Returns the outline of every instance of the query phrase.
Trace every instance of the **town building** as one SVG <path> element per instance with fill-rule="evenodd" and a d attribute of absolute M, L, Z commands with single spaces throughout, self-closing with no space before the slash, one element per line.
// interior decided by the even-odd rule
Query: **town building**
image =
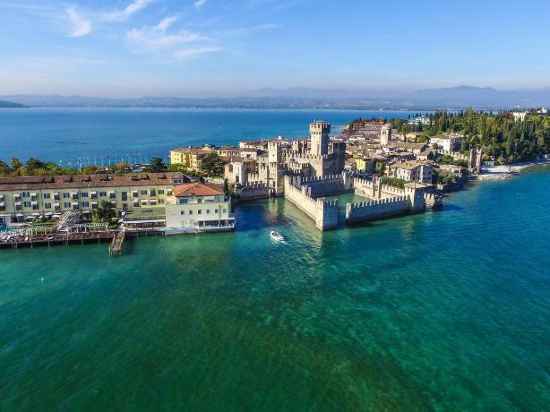
<path fill-rule="evenodd" d="M 222 187 L 215 185 L 196 182 L 175 186 L 172 192 L 172 195 L 167 198 L 166 205 L 166 234 L 171 234 L 205 232 L 231 231 L 235 229 L 235 218 L 231 211 L 231 202 L 229 197 L 225 195 Z"/>
<path fill-rule="evenodd" d="M 433 177 L 433 168 L 431 164 L 422 162 L 413 162 L 403 162 L 390 165 L 388 169 L 388 176 L 400 179 L 409 182 L 415 182 L 425 184 L 431 184 Z"/>
<path fill-rule="evenodd" d="M 79 211 L 83 216 L 90 215 L 102 201 L 110 202 L 118 212 L 144 208 L 164 207 L 167 197 L 171 195 L 174 186 L 186 182 L 187 178 L 180 173 L 146 173 L 142 174 L 114 175 L 110 174 L 82 175 L 0 177 L 0 215 L 5 223 L 23 222 L 38 217 L 50 217 L 59 216 L 66 211 L 73 210 Z"/>
<path fill-rule="evenodd" d="M 177 148 L 170 151 L 170 165 L 180 165 L 186 169 L 193 171 L 200 171 L 201 169 L 203 159 L 210 154 L 215 153 L 214 149 L 210 147 L 196 148 L 189 147 L 187 148 Z"/>
<path fill-rule="evenodd" d="M 437 150 L 443 153 L 448 154 L 456 152 L 460 150 L 462 146 L 463 136 L 456 134 L 445 134 L 443 135 L 438 135 L 430 138 L 430 144 L 437 147 Z"/>

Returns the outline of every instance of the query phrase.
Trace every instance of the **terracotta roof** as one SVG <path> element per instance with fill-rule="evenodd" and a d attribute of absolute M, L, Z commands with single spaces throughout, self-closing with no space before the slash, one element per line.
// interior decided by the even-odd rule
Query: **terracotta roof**
<path fill-rule="evenodd" d="M 221 186 L 196 182 L 176 186 L 173 190 L 174 197 L 182 197 L 205 196 L 211 196 L 224 195 L 224 192 Z"/>
<path fill-rule="evenodd" d="M 25 190 L 66 189 L 76 189 L 94 187 L 102 188 L 115 187 L 146 186 L 167 186 L 172 185 L 173 177 L 183 178 L 182 174 L 175 172 L 168 172 L 164 173 L 149 173 L 118 175 L 109 174 L 81 175 L 36 176 L 4 177 L 0 177 L 0 191 Z"/>

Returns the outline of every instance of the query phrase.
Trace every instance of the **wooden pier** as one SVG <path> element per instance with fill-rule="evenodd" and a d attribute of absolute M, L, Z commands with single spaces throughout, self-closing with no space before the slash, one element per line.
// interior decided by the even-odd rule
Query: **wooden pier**
<path fill-rule="evenodd" d="M 23 231 L 16 232 L 7 239 L 0 239 L 0 249 L 12 249 L 41 247 L 65 246 L 79 244 L 83 245 L 93 243 L 109 243 L 108 251 L 110 256 L 120 256 L 124 250 L 124 244 L 126 240 L 136 238 L 148 236 L 164 236 L 165 234 L 163 230 L 148 228 L 150 229 L 118 230 L 120 229 L 112 230 L 107 229 L 101 230 L 91 230 L 76 232 L 52 232 L 40 234 L 30 234 Z"/>
<path fill-rule="evenodd" d="M 126 237 L 124 231 L 118 231 L 114 236 L 109 247 L 109 255 L 112 256 L 118 256 L 122 255 L 123 251 L 124 242 Z"/>

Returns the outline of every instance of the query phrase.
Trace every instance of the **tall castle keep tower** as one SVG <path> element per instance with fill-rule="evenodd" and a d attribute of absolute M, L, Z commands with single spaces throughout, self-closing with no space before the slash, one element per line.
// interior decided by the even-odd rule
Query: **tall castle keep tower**
<path fill-rule="evenodd" d="M 328 155 L 329 150 L 329 136 L 331 129 L 330 123 L 323 121 L 316 121 L 310 124 L 311 150 L 311 154 L 318 156 Z"/>
<path fill-rule="evenodd" d="M 380 142 L 382 146 L 387 146 L 391 140 L 392 134 L 392 132 L 391 125 L 384 125 L 381 130 L 380 135 Z"/>

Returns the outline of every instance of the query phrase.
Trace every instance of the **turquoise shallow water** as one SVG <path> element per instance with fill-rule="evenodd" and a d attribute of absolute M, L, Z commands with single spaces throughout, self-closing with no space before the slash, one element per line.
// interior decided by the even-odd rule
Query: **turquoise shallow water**
<path fill-rule="evenodd" d="M 483 411 L 542 411 L 550 405 L 550 230 L 550 170 L 535 170 L 507 182 L 484 183 L 452 196 L 443 211 L 379 222 L 373 225 L 319 234 L 305 216 L 284 201 L 252 203 L 239 209 L 239 230 L 233 234 L 141 239 L 131 244 L 126 256 L 108 259 L 105 245 L 10 251 L 0 255 L 0 411 L 72 410 L 323 411 L 390 410 Z M 287 245 L 273 244 L 268 235 L 273 226 L 290 238 Z"/>

